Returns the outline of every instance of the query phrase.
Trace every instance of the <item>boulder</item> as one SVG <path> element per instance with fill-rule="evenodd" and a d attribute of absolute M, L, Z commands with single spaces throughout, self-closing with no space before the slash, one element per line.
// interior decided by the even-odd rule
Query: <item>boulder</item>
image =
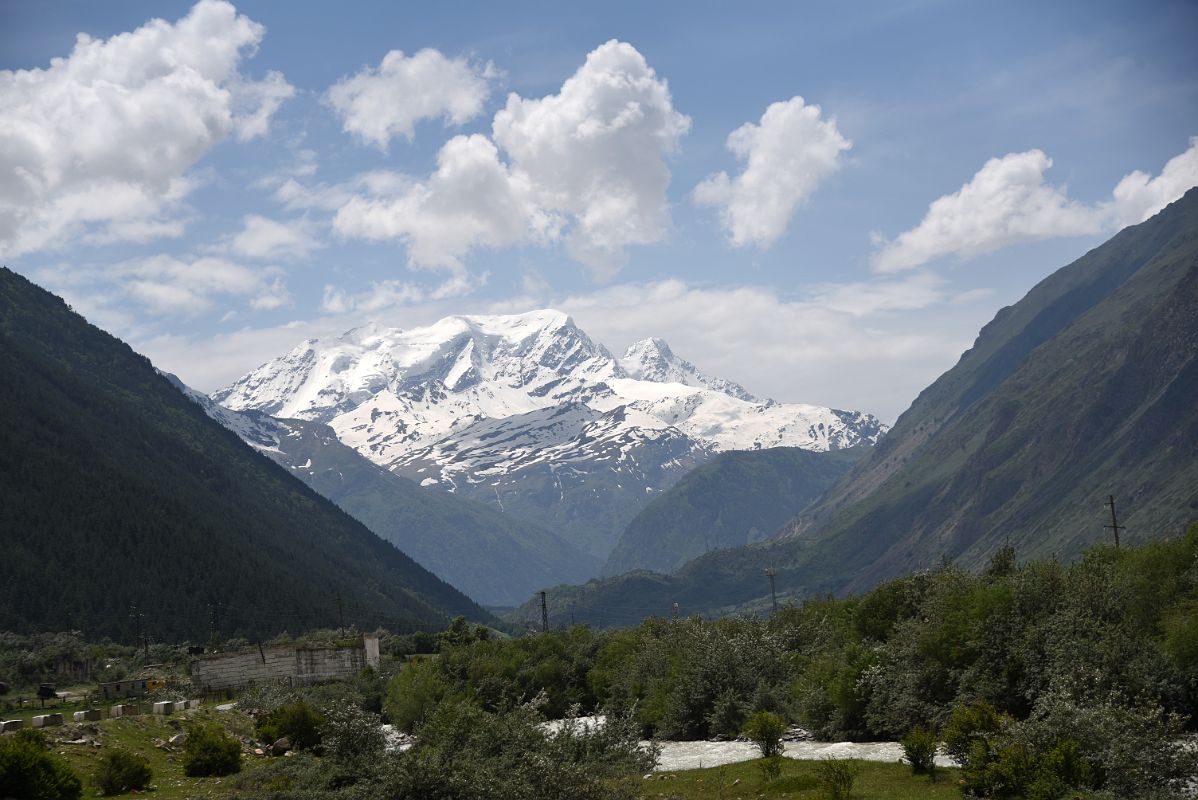
<path fill-rule="evenodd" d="M 291 743 L 288 737 L 282 737 L 271 744 L 271 753 L 276 756 L 280 756 L 287 752 L 291 749 Z"/>

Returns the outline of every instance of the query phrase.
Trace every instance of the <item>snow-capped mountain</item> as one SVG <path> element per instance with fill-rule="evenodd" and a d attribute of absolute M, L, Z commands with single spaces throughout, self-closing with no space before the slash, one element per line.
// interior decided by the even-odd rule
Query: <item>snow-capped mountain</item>
<path fill-rule="evenodd" d="M 712 389 L 749 402 L 757 401 L 740 384 L 722 379 L 709 377 L 701 372 L 693 364 L 676 356 L 665 341 L 659 338 L 653 337 L 633 343 L 618 362 L 630 378 L 659 383 L 671 383 Z"/>
<path fill-rule="evenodd" d="M 875 441 L 886 429 L 870 414 L 756 399 L 737 383 L 708 376 L 673 353 L 662 339 L 647 339 L 633 345 L 618 359 L 558 311 L 544 310 L 515 315 L 449 317 L 427 327 L 402 330 L 372 324 L 352 330 L 331 341 L 307 340 L 285 355 L 263 365 L 212 397 L 228 408 L 327 423 L 341 441 L 375 463 L 429 485 L 458 492 L 509 511 L 517 507 L 532 520 L 570 535 L 572 540 L 603 558 L 626 523 L 654 492 L 662 490 L 717 451 L 792 446 L 813 450 L 838 449 Z M 596 497 L 604 495 L 619 507 L 599 514 Z M 577 502 L 587 492 L 589 512 L 581 513 Z"/>

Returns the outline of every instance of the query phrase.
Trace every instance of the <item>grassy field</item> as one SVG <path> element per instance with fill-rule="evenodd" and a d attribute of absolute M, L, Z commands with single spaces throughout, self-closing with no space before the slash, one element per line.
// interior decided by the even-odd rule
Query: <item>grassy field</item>
<path fill-rule="evenodd" d="M 726 765 L 722 767 L 654 774 L 651 778 L 641 780 L 637 792 L 639 797 L 675 800 L 755 800 L 760 797 L 817 800 L 825 796 L 818 779 L 820 762 L 782 759 L 782 770 L 778 779 L 764 783 L 759 760 Z M 959 800 L 958 769 L 938 769 L 937 781 L 933 783 L 924 776 L 914 776 L 907 765 L 859 761 L 859 773 L 853 786 L 852 797 L 856 800 L 923 800 L 941 798 Z"/>
<path fill-rule="evenodd" d="M 168 740 L 172 736 L 186 729 L 188 723 L 196 720 L 216 718 L 233 733 L 251 734 L 253 724 L 247 716 L 234 712 L 217 712 L 205 709 L 164 717 L 147 715 L 134 717 L 110 719 L 84 724 L 94 726 L 99 730 L 99 747 L 89 744 L 72 744 L 55 740 L 78 727 L 69 722 L 65 727 L 44 729 L 54 743 L 53 751 L 63 756 L 84 782 L 86 796 L 95 796 L 96 790 L 92 777 L 101 757 L 106 751 L 119 748 L 144 756 L 149 760 L 153 774 L 153 795 L 161 800 L 196 798 L 225 798 L 231 796 L 235 776 L 220 778 L 192 778 L 184 775 L 180 750 L 155 747 L 155 740 Z M 243 770 L 253 769 L 266 759 L 250 754 L 243 754 Z"/>

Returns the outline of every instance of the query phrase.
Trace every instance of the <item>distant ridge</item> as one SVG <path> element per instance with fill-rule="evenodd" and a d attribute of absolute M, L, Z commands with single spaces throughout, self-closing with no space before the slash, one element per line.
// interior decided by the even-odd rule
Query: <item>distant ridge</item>
<path fill-rule="evenodd" d="M 84 321 L 57 298 L 6 268 L 0 270 L 0 410 L 0 630 L 26 631 L 76 629 L 91 637 L 133 638 L 141 624 L 157 640 L 205 640 L 210 635 L 265 637 L 286 630 L 354 624 L 372 628 L 382 623 L 396 629 L 439 626 L 453 613 L 485 621 L 487 613 L 217 424 L 125 344 Z"/>
<path fill-rule="evenodd" d="M 1108 538 L 1106 499 L 1116 495 L 1127 543 L 1180 534 L 1198 515 L 1198 191 L 1197 187 L 1146 222 L 1135 225 L 1042 281 L 1014 306 L 1000 310 L 954 367 L 925 389 L 868 456 L 781 532 L 781 541 L 721 551 L 692 560 L 671 577 L 642 573 L 553 590 L 559 612 L 611 624 L 630 622 L 666 603 L 679 603 L 683 613 L 719 613 L 770 607 L 763 570 L 772 568 L 781 599 L 864 590 L 889 577 L 933 567 L 944 558 L 977 569 L 1005 542 L 1014 546 L 1020 558 L 1077 556 L 1085 546 Z"/>

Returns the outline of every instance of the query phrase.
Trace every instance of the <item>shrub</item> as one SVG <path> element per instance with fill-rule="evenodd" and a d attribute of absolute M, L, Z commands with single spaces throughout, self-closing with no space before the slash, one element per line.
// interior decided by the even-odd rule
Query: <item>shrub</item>
<path fill-rule="evenodd" d="M 839 759 L 831 757 L 824 757 L 817 765 L 816 772 L 820 787 L 827 800 L 850 800 L 855 781 L 860 771 L 860 764 L 854 759 Z"/>
<path fill-rule="evenodd" d="M 17 735 L 0 737 L 0 788 L 0 793 L 5 797 L 17 797 L 26 800 L 78 800 L 82 794 L 82 783 L 63 760 L 45 749 L 40 733 L 20 731 Z"/>
<path fill-rule="evenodd" d="M 728 689 L 717 696 L 707 720 L 709 732 L 715 734 L 733 736 L 739 733 L 746 720 L 746 714 L 743 706 L 734 690 Z"/>
<path fill-rule="evenodd" d="M 321 731 L 325 755 L 344 765 L 357 765 L 369 763 L 381 757 L 384 753 L 385 739 L 379 716 L 364 710 L 354 703 L 343 701 L 330 704 L 323 709 L 324 722 Z"/>
<path fill-rule="evenodd" d="M 975 753 L 974 743 L 982 743 L 984 752 L 987 738 L 998 732 L 1002 726 L 1002 718 L 992 705 L 985 701 L 980 700 L 969 704 L 960 705 L 954 708 L 943 730 L 944 750 L 960 764 L 966 766 Z"/>
<path fill-rule="evenodd" d="M 321 727 L 324 723 L 324 718 L 307 704 L 301 702 L 279 707 L 256 720 L 255 729 L 258 737 L 264 741 L 273 742 L 284 737 L 289 738 L 292 749 L 301 750 L 313 748 L 321 743 Z"/>
<path fill-rule="evenodd" d="M 780 777 L 782 768 L 782 756 L 774 755 L 762 759 L 758 761 L 758 768 L 761 774 L 763 784 L 769 785 Z"/>
<path fill-rule="evenodd" d="M 105 796 L 116 795 L 127 791 L 145 789 L 153 776 L 148 760 L 141 756 L 124 750 L 109 750 L 103 755 L 94 777 L 95 782 Z"/>
<path fill-rule="evenodd" d="M 759 749 L 763 757 L 767 758 L 782 754 L 784 747 L 781 738 L 786 729 L 786 722 L 780 717 L 767 711 L 759 711 L 751 716 L 744 727 L 743 732 Z"/>
<path fill-rule="evenodd" d="M 204 723 L 193 726 L 185 739 L 182 759 L 185 773 L 193 777 L 222 776 L 237 773 L 241 768 L 241 755 L 238 741 L 226 733 L 220 725 L 213 723 Z"/>
<path fill-rule="evenodd" d="M 927 729 L 917 728 L 904 737 L 901 741 L 905 757 L 912 768 L 913 774 L 935 776 L 935 760 L 938 744 L 935 734 Z"/>

